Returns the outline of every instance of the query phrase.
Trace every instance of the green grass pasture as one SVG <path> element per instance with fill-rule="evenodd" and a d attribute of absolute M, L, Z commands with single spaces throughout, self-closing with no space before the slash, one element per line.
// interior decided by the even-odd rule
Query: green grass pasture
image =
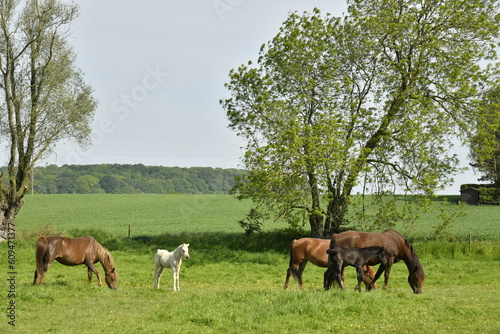
<path fill-rule="evenodd" d="M 500 231 L 498 227 L 500 209 L 496 207 L 465 208 L 482 217 L 488 230 L 471 244 L 467 242 L 428 241 L 424 231 L 421 238 L 413 241 L 427 276 L 422 295 L 414 295 L 406 280 L 407 272 L 405 264 L 394 264 L 388 289 L 359 293 L 353 290 L 356 283 L 354 267 L 346 270 L 346 291 L 332 290 L 323 292 L 322 285 L 324 269 L 308 264 L 303 277 L 306 290 L 301 292 L 294 280 L 286 292 L 283 287 L 288 261 L 288 248 L 292 239 L 303 236 L 304 231 L 295 232 L 266 221 L 263 233 L 247 237 L 237 223 L 249 210 L 251 203 L 237 201 L 232 196 L 206 195 L 30 195 L 16 222 L 18 238 L 15 247 L 15 297 L 8 296 L 10 290 L 7 242 L 0 244 L 0 273 L 4 316 L 0 323 L 2 333 L 258 333 L 498 333 L 500 328 L 499 312 L 500 308 Z M 38 233 L 44 230 L 63 232 L 74 237 L 90 233 L 106 246 L 115 259 L 119 276 L 117 292 L 97 285 L 95 276 L 91 285 L 87 283 L 86 268 L 82 266 L 68 267 L 55 262 L 46 274 L 46 285 L 32 286 L 34 267 L 34 244 Z M 168 269 L 163 273 L 161 289 L 153 289 L 154 257 L 157 248 L 173 249 L 182 242 L 189 242 L 191 258 L 183 262 L 180 278 L 180 292 L 173 292 L 171 273 Z M 464 218 L 454 226 L 459 240 L 465 240 L 470 231 L 479 231 L 477 220 Z M 15 327 L 8 324 L 9 304 L 15 302 Z M 129 223 L 131 227 L 131 239 L 127 239 Z M 436 224 L 430 217 L 429 225 Z"/>

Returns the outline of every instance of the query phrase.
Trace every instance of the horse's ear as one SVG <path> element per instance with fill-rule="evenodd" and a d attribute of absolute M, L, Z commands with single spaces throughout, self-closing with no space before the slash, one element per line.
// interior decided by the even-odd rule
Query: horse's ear
<path fill-rule="evenodd" d="M 187 246 L 188 248 L 190 244 L 189 243 L 185 245 Z"/>

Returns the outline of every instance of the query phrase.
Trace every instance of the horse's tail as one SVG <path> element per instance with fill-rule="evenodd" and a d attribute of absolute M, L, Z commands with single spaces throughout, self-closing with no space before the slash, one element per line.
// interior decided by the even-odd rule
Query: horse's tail
<path fill-rule="evenodd" d="M 36 246 L 36 273 L 35 278 L 36 276 L 40 277 L 43 276 L 44 272 L 45 261 L 46 255 L 48 248 L 48 241 L 46 237 L 42 236 L 37 239 Z"/>
<path fill-rule="evenodd" d="M 296 265 L 296 260 L 295 251 L 296 245 L 298 241 L 297 239 L 294 239 L 291 244 L 290 248 L 290 252 L 289 271 L 296 280 L 300 282 L 301 278 L 301 275 L 298 269 L 295 265 Z"/>
<path fill-rule="evenodd" d="M 295 256 L 294 257 L 294 252 L 295 244 L 297 243 L 297 239 L 294 239 L 291 244 L 290 247 L 289 251 L 290 255 L 289 266 L 291 267 L 293 264 Z"/>

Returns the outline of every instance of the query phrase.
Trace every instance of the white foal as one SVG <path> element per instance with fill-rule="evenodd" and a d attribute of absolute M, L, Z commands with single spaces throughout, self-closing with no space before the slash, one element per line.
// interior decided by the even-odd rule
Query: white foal
<path fill-rule="evenodd" d="M 189 244 L 181 244 L 172 252 L 166 251 L 168 250 L 158 249 L 155 258 L 155 277 L 154 288 L 160 288 L 160 278 L 165 268 L 171 268 L 173 276 L 173 287 L 174 291 L 179 291 L 179 275 L 180 267 L 182 263 L 182 258 L 189 259 L 189 252 L 188 250 Z"/>

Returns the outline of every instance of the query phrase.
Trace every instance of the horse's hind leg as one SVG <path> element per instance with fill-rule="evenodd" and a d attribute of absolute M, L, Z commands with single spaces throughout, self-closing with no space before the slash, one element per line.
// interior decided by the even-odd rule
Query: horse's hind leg
<path fill-rule="evenodd" d="M 303 282 L 302 280 L 302 276 L 308 261 L 304 259 L 299 265 L 297 269 L 296 270 L 292 272 L 299 285 L 300 290 L 304 290 Z"/>
<path fill-rule="evenodd" d="M 284 287 L 285 290 L 288 289 L 289 285 L 289 280 L 292 273 L 290 266 L 288 269 L 287 269 L 285 282 Z"/>
<path fill-rule="evenodd" d="M 53 261 L 53 260 L 49 261 L 43 262 L 39 267 L 37 263 L 37 267 L 34 273 L 34 278 L 33 285 L 36 285 L 37 283 L 37 278 L 38 280 L 38 284 L 40 285 L 44 283 L 45 275 Z"/>
<path fill-rule="evenodd" d="M 344 286 L 341 272 L 340 271 L 336 271 L 334 274 L 334 276 L 341 290 L 344 290 Z"/>
<path fill-rule="evenodd" d="M 384 271 L 385 271 L 385 276 L 384 274 L 385 279 L 383 289 L 387 289 L 388 285 L 388 281 L 390 273 L 390 271 L 392 263 L 387 263 L 387 266 L 382 263 L 381 263 L 378 269 L 376 274 L 371 283 L 373 286 L 375 283 Z"/>
<path fill-rule="evenodd" d="M 164 269 L 165 268 L 160 265 L 157 265 L 155 268 L 155 275 L 154 288 L 160 289 L 160 278 L 162 274 Z"/>
<path fill-rule="evenodd" d="M 33 285 L 36 285 L 36 283 L 38 276 L 37 270 L 34 271 L 34 276 Z"/>

